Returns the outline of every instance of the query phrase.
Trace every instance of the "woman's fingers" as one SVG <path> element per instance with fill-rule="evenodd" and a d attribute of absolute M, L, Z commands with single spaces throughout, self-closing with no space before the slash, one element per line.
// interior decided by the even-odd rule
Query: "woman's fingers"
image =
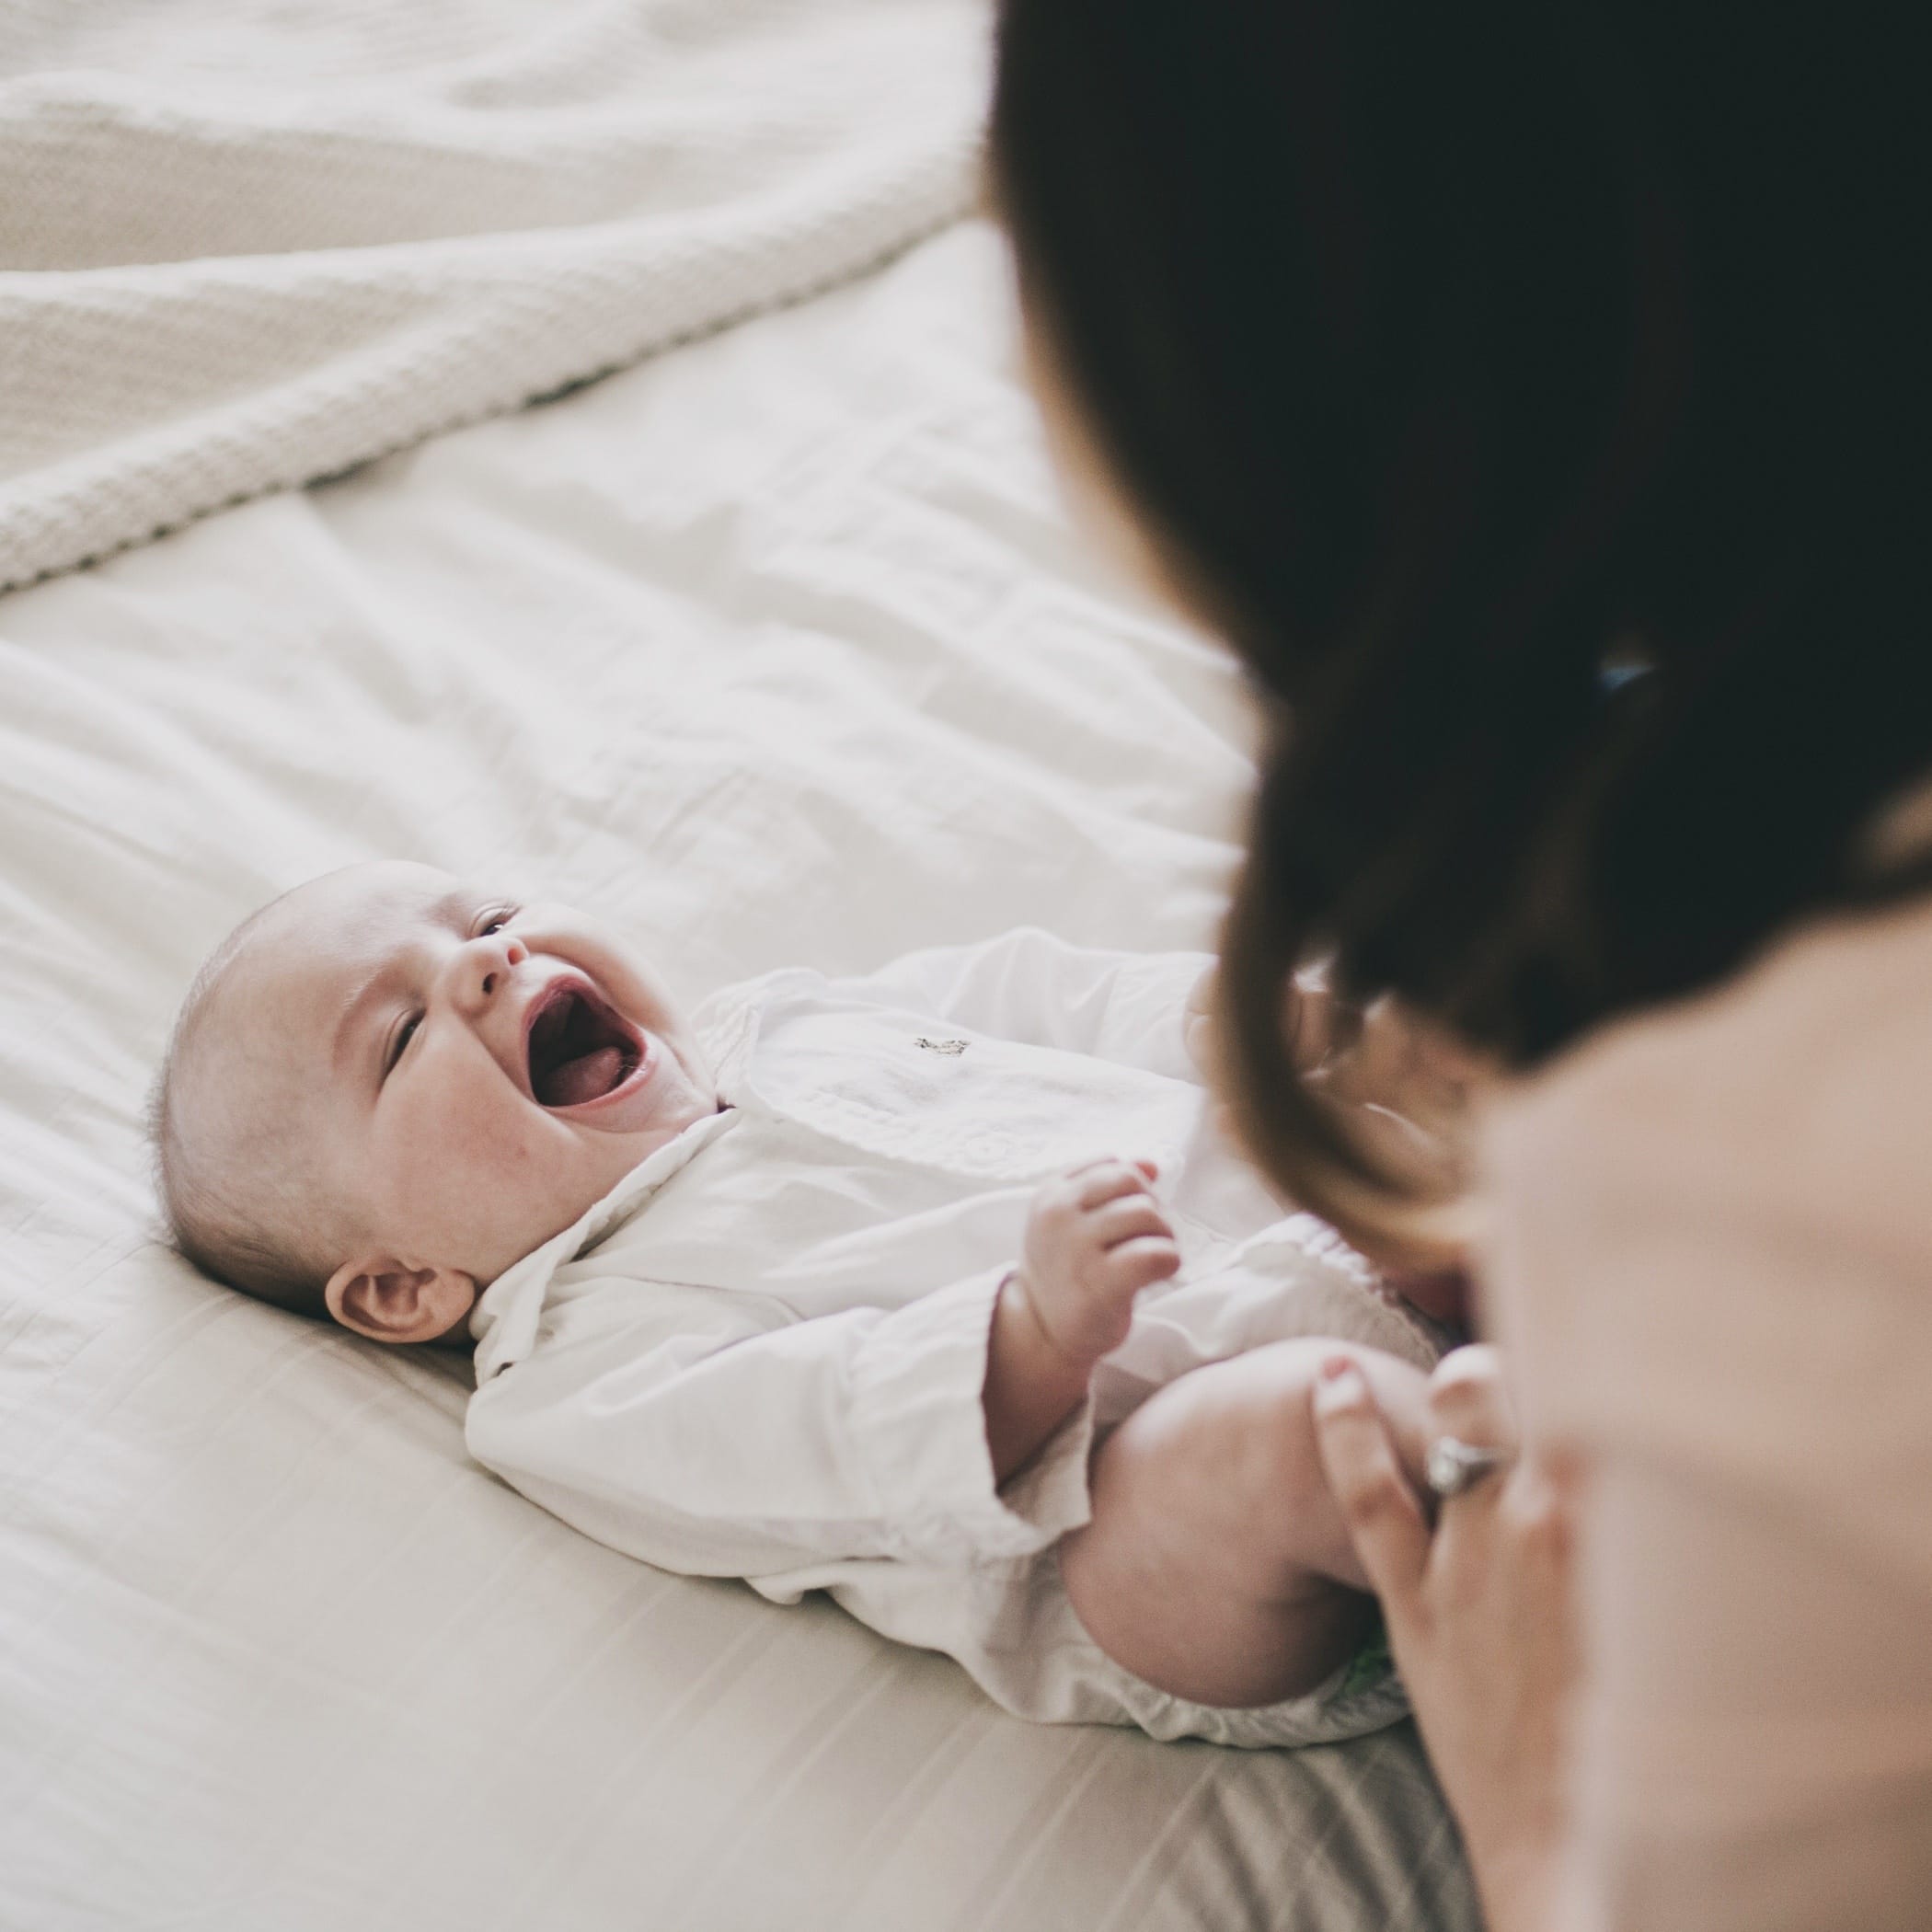
<path fill-rule="evenodd" d="M 1565 1469 L 1522 1460 L 1444 1501 L 1432 1539 L 1366 1386 L 1340 1356 L 1326 1363 L 1313 1406 L 1319 1451 L 1360 1561 L 1382 1602 L 1395 1660 L 1410 1695 L 1432 1759 L 1478 1869 L 1497 1875 L 1514 1869 L 1539 1885 L 1563 1835 L 1567 1722 L 1577 1664 L 1570 1592 Z M 1516 1451 L 1519 1435 L 1497 1358 L 1490 1349 L 1459 1350 L 1439 1364 L 1429 1392 L 1429 1427 L 1476 1447 Z"/>
<path fill-rule="evenodd" d="M 1531 1455 L 1512 1468 L 1504 1500 L 1519 1534 L 1554 1564 L 1566 1569 L 1570 1559 L 1571 1528 L 1575 1515 L 1577 1478 L 1570 1463 Z"/>
<path fill-rule="evenodd" d="M 1366 1379 L 1346 1356 L 1337 1356 L 1323 1364 L 1313 1404 L 1316 1435 L 1324 1469 L 1361 1563 L 1392 1625 L 1409 1623 L 1418 1608 L 1430 1551 L 1430 1532 L 1420 1503 L 1403 1473 L 1393 1442 Z"/>
<path fill-rule="evenodd" d="M 1513 1451 L 1521 1439 L 1498 1351 L 1487 1345 L 1474 1345 L 1454 1351 L 1439 1363 L 1430 1381 L 1429 1402 L 1432 1423 L 1437 1434 L 1452 1436 L 1473 1446 Z"/>

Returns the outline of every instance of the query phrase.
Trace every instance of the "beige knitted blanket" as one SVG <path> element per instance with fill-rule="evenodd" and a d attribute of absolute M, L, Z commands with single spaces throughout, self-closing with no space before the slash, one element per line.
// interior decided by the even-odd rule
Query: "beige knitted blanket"
<path fill-rule="evenodd" d="M 330 475 L 462 422 L 512 408 L 856 272 L 963 211 L 973 196 L 987 28 L 982 0 L 6 0 L 0 6 L 0 590 L 75 566 L 235 500 Z"/>

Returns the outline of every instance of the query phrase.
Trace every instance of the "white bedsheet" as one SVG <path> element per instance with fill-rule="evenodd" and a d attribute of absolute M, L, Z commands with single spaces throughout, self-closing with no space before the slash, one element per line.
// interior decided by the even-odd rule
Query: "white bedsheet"
<path fill-rule="evenodd" d="M 1006 1719 L 944 1661 L 888 1647 L 822 1604 L 780 1611 L 737 1586 L 667 1578 L 580 1539 L 466 1462 L 456 1374 L 250 1304 L 201 1282 L 155 1241 L 138 1127 L 143 1092 L 175 1002 L 203 949 L 264 896 L 326 866 L 389 852 L 558 887 L 627 924 L 687 994 L 783 961 L 858 970 L 902 949 L 1036 922 L 1077 941 L 1162 949 L 1210 940 L 1233 866 L 1249 741 L 1239 681 L 1223 657 L 1102 577 L 1064 524 L 1015 372 L 1001 255 L 987 229 L 962 225 L 857 286 L 679 351 L 547 407 L 457 433 L 323 489 L 256 501 L 0 606 L 0 1926 L 466 1931 L 532 1926 L 868 1932 L 1476 1925 L 1447 1825 L 1407 1731 L 1298 1755 L 1238 1754 Z"/>

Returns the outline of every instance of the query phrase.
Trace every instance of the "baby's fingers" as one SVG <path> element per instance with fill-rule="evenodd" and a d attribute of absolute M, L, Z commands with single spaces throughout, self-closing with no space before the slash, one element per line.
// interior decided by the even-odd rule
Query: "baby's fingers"
<path fill-rule="evenodd" d="M 1083 1210 L 1090 1210 L 1124 1196 L 1144 1193 L 1157 1172 L 1154 1163 L 1145 1160 L 1130 1162 L 1109 1157 L 1075 1170 L 1069 1178 L 1075 1188 L 1075 1202 Z"/>
<path fill-rule="evenodd" d="M 1088 1212 L 1085 1225 L 1089 1237 L 1110 1249 L 1137 1236 L 1173 1237 L 1173 1228 L 1156 1203 L 1145 1193 L 1133 1193 Z"/>
<path fill-rule="evenodd" d="M 1107 1250 L 1104 1265 L 1109 1284 L 1118 1294 L 1131 1294 L 1178 1273 L 1182 1263 L 1179 1245 L 1168 1236 L 1146 1236 L 1129 1239 Z"/>

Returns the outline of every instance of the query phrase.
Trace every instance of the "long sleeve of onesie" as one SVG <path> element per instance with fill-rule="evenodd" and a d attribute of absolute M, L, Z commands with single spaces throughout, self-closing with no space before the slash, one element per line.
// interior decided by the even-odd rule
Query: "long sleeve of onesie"
<path fill-rule="evenodd" d="M 996 1491 L 982 1408 L 989 1324 L 1003 1270 L 985 1272 L 891 1310 L 863 1306 L 803 1321 L 767 1297 L 624 1279 L 577 1282 L 542 1348 L 473 1397 L 466 1428 L 471 1453 L 525 1494 L 587 1534 L 644 1560 L 688 1573 L 766 1578 L 851 1558 L 891 1558 L 960 1565 L 1031 1554 L 1086 1520 L 1087 1412 L 1062 1430 L 1020 1483 Z"/>

